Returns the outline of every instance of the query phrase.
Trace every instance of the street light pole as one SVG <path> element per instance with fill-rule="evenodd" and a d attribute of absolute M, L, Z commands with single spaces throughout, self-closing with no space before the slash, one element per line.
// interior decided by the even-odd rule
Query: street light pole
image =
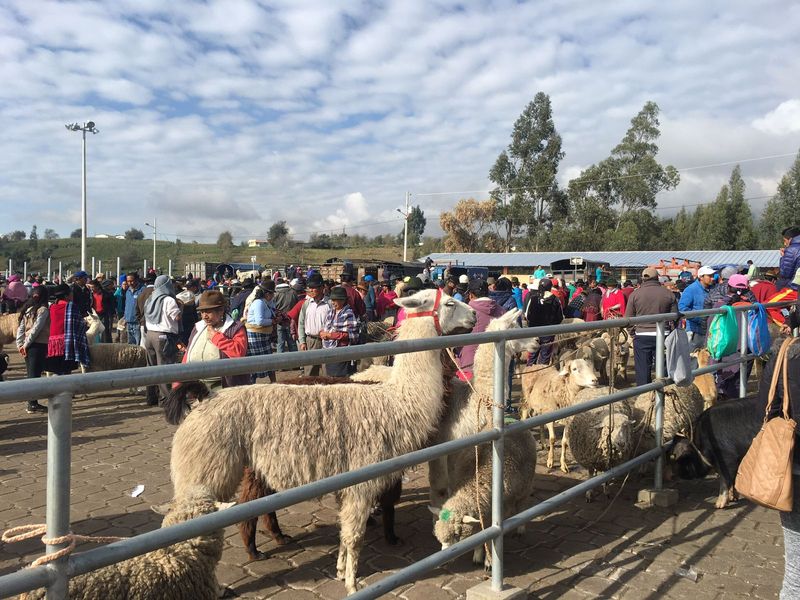
<path fill-rule="evenodd" d="M 153 230 L 153 257 L 152 268 L 156 270 L 156 249 L 157 227 L 157 218 L 154 217 L 154 221 L 153 225 L 149 224 L 150 223 L 145 223 L 145 225 L 151 227 Z"/>
<path fill-rule="evenodd" d="M 408 221 L 410 212 L 409 211 L 409 199 L 410 193 L 406 191 L 405 198 L 405 213 L 399 209 L 396 211 L 404 216 L 404 238 L 403 261 L 406 262 L 407 260 L 408 236 Z"/>
<path fill-rule="evenodd" d="M 86 135 L 87 131 L 93 134 L 97 134 L 100 130 L 97 130 L 93 121 L 89 121 L 81 125 L 77 123 L 66 124 L 65 127 L 71 131 L 82 131 L 82 191 L 81 214 L 81 270 L 86 270 L 86 252 L 87 230 L 87 191 L 86 158 Z"/>

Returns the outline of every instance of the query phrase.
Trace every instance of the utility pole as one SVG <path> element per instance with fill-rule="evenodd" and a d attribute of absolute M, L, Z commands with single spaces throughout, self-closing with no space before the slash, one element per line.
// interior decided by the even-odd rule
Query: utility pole
<path fill-rule="evenodd" d="M 157 219 L 155 216 L 152 225 L 146 222 L 145 225 L 153 229 L 153 253 L 152 268 L 155 269 L 156 267 L 156 250 L 157 228 Z"/>

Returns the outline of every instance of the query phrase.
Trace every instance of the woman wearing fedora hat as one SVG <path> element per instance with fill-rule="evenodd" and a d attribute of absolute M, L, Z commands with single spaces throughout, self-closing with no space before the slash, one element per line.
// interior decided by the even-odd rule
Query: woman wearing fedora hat
<path fill-rule="evenodd" d="M 245 357 L 247 353 L 247 337 L 244 323 L 233 319 L 226 311 L 226 303 L 224 295 L 219 290 L 208 290 L 201 295 L 197 308 L 201 318 L 191 332 L 183 362 L 196 362 Z M 211 378 L 202 380 L 210 388 L 250 384 L 250 374 Z"/>
<path fill-rule="evenodd" d="M 343 286 L 336 286 L 331 290 L 330 299 L 333 309 L 328 314 L 324 329 L 320 332 L 323 348 L 344 347 L 358 342 L 359 322 L 352 309 L 348 304 L 348 292 Z M 331 363 L 326 364 L 326 375 L 334 377 L 347 377 L 350 373 L 350 361 Z"/>

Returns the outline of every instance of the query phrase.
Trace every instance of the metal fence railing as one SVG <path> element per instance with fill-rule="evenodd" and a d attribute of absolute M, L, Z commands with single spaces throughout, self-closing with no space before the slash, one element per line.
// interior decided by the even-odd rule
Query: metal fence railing
<path fill-rule="evenodd" d="M 159 529 L 98 548 L 65 556 L 40 566 L 20 570 L 0 577 L 0 598 L 46 586 L 48 599 L 66 599 L 69 578 L 207 533 L 273 511 L 483 443 L 492 442 L 492 506 L 491 525 L 480 532 L 407 567 L 357 592 L 352 598 L 376 598 L 485 543 L 492 541 L 492 590 L 499 592 L 503 586 L 503 534 L 606 482 L 656 459 L 654 489 L 662 489 L 664 387 L 673 382 L 665 376 L 664 344 L 666 323 L 685 317 L 705 317 L 723 312 L 721 308 L 679 314 L 675 313 L 612 320 L 402 341 L 202 363 L 160 366 L 41 379 L 18 380 L 0 383 L 0 401 L 50 397 L 48 415 L 46 535 L 49 539 L 67 535 L 70 530 L 71 412 L 73 395 L 178 381 L 293 368 L 307 365 L 487 343 L 495 344 L 493 427 L 485 431 L 317 481 L 166 528 Z M 507 374 L 504 369 L 505 341 L 534 337 L 626 327 L 644 323 L 657 323 L 656 380 L 646 385 L 626 389 L 592 400 L 508 425 L 504 423 L 503 407 Z M 514 516 L 503 520 L 503 441 L 506 434 L 525 430 L 650 391 L 656 391 L 655 412 L 656 448 L 539 503 Z M 756 358 L 747 354 L 747 306 L 734 307 L 740 314 L 740 364 Z M 731 364 L 725 363 L 694 370 L 694 374 L 712 373 Z M 745 395 L 747 382 L 745 369 L 740 369 L 740 393 Z M 65 547 L 67 543 L 47 545 L 47 554 Z M 793 303 L 785 302 L 765 306 L 784 307 Z"/>

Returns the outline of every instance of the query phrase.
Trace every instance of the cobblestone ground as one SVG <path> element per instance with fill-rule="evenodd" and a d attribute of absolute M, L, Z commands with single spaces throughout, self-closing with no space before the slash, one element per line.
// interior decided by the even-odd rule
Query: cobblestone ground
<path fill-rule="evenodd" d="M 575 501 L 528 525 L 525 535 L 506 538 L 506 582 L 529 591 L 529 598 L 726 598 L 777 598 L 783 570 L 782 537 L 776 513 L 741 502 L 724 511 L 713 508 L 718 484 L 712 479 L 697 483 L 673 482 L 680 492 L 680 503 L 672 509 L 644 509 L 635 504 L 637 490 L 649 482 L 636 476 L 629 479 L 614 503 L 602 497 L 591 504 Z M 148 508 L 171 498 L 168 467 L 170 442 L 174 428 L 166 424 L 159 409 L 145 406 L 143 396 L 114 391 L 75 399 L 74 420 L 71 517 L 76 534 L 130 536 L 157 528 L 161 519 Z M 218 571 L 219 578 L 243 598 L 327 599 L 344 597 L 344 585 L 334 579 L 337 544 L 336 508 L 332 495 L 278 512 L 280 524 L 294 542 L 279 548 L 264 535 L 258 534 L 259 548 L 268 554 L 264 561 L 249 561 L 235 526 L 225 530 L 225 550 Z M 26 414 L 22 402 L 0 404 L 0 525 L 4 529 L 21 524 L 45 522 L 46 417 Z M 427 507 L 427 469 L 424 465 L 408 472 L 397 514 L 397 532 L 404 542 L 400 547 L 385 544 L 379 525 L 369 529 L 359 572 L 362 581 L 372 582 L 438 550 Z M 408 600 L 458 598 L 484 578 L 483 569 L 473 565 L 468 554 L 390 594 Z M 9 573 L 31 562 L 44 550 L 39 541 L 0 546 L 0 574 Z M 576 468 L 568 477 L 557 471 L 545 472 L 541 454 L 537 471 L 541 500 L 569 487 L 586 474 Z M 9 379 L 25 375 L 15 352 Z M 130 497 L 131 490 L 140 483 L 146 488 L 139 498 Z M 613 495 L 620 490 L 618 482 L 609 492 Z"/>

